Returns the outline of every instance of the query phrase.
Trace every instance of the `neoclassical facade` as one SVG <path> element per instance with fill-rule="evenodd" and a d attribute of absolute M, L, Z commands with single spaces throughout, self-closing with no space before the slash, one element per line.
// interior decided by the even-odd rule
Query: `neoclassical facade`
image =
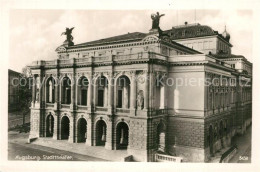
<path fill-rule="evenodd" d="M 32 90 L 33 94 L 31 109 L 31 125 L 30 138 L 49 137 L 59 140 L 67 140 L 72 143 L 84 143 L 88 146 L 102 146 L 106 149 L 114 150 L 123 149 L 137 161 L 156 161 L 155 157 L 157 153 L 178 157 L 182 157 L 184 162 L 206 162 L 219 150 L 231 145 L 231 139 L 236 134 L 243 134 L 251 121 L 251 92 L 252 64 L 242 56 L 231 55 L 231 49 L 226 53 L 219 51 L 207 53 L 188 46 L 181 45 L 171 37 L 179 32 L 164 32 L 153 23 L 153 28 L 147 33 L 136 32 L 90 42 L 75 45 L 68 40 L 56 49 L 57 59 L 50 61 L 35 61 L 30 66 L 35 83 Z M 198 36 L 195 28 L 185 24 L 184 35 L 190 33 L 187 39 L 196 39 L 200 40 L 206 36 L 201 33 L 209 31 L 204 26 L 196 25 L 201 32 Z M 229 39 L 217 35 L 213 41 L 218 39 L 230 46 Z M 208 82 L 212 84 L 204 84 Z"/>

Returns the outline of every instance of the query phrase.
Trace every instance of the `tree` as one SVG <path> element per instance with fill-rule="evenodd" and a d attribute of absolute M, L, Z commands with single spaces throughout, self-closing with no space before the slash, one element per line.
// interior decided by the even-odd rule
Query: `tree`
<path fill-rule="evenodd" d="M 32 90 L 31 92 L 32 84 L 32 77 L 30 75 L 30 68 L 26 67 L 24 67 L 20 76 L 20 84 L 19 95 L 20 101 L 19 106 L 19 110 L 23 117 L 23 127 L 25 123 L 25 118 L 28 113 L 29 115 L 30 109 L 30 107 L 32 99 Z"/>

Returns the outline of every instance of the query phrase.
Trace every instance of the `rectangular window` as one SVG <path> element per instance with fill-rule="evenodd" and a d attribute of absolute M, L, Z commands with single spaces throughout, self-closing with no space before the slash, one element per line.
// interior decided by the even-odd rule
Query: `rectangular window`
<path fill-rule="evenodd" d="M 66 95 L 65 100 L 66 100 L 65 104 L 70 104 L 71 102 L 71 90 L 70 89 L 66 89 L 66 92 L 65 97 Z"/>
<path fill-rule="evenodd" d="M 88 90 L 85 89 L 81 90 L 81 105 L 87 105 L 87 91 Z"/>
<path fill-rule="evenodd" d="M 98 106 L 99 106 L 103 107 L 104 105 L 104 90 L 98 90 Z"/>
<path fill-rule="evenodd" d="M 122 108 L 122 99 L 123 101 L 122 96 L 122 90 L 118 90 L 118 108 Z"/>

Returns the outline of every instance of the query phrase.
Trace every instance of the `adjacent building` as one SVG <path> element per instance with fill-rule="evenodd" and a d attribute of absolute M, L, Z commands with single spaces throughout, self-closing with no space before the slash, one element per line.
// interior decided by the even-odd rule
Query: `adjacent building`
<path fill-rule="evenodd" d="M 8 112 L 10 112 L 17 111 L 19 106 L 18 106 L 20 101 L 19 94 L 20 85 L 19 84 L 20 77 L 20 73 L 9 69 L 8 72 Z"/>
<path fill-rule="evenodd" d="M 83 142 L 88 146 L 101 146 L 111 150 L 124 149 L 131 155 L 135 161 L 156 161 L 155 154 L 159 153 L 180 157 L 187 162 L 207 162 L 219 150 L 231 145 L 231 139 L 236 134 L 243 134 L 251 121 L 252 91 L 251 87 L 252 77 L 252 64 L 241 55 L 234 55 L 231 51 L 230 35 L 226 31 L 221 35 L 208 26 L 197 24 L 186 24 L 163 32 L 153 20 L 153 28 L 147 33 L 136 32 L 75 45 L 70 38 L 72 29 L 67 32 L 67 40 L 56 49 L 57 59 L 49 61 L 35 61 L 30 66 L 35 83 L 33 90 L 33 96 L 31 108 L 31 125 L 30 138 L 49 137 L 59 140 L 65 139 L 73 143 Z"/>

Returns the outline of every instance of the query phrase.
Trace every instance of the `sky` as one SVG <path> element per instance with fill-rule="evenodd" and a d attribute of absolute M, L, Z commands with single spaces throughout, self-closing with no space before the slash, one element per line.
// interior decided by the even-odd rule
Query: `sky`
<path fill-rule="evenodd" d="M 74 43 L 76 44 L 132 32 L 141 32 L 148 33 L 151 28 L 152 22 L 150 15 L 156 12 L 155 10 L 68 10 L 32 10 L 20 9 L 10 11 L 9 26 L 9 68 L 16 71 L 21 72 L 22 68 L 36 60 L 47 60 L 56 59 L 57 55 L 55 49 L 62 44 L 66 38 L 60 34 L 64 32 L 66 27 L 75 27 L 72 34 L 74 38 Z M 183 25 L 186 20 L 189 24 L 198 23 L 212 27 L 212 29 L 222 33 L 226 24 L 227 30 L 231 36 L 230 42 L 233 46 L 232 53 L 244 55 L 250 61 L 252 61 L 252 42 L 253 35 L 252 31 L 253 23 L 253 14 L 251 10 L 237 10 L 233 9 L 225 10 L 200 10 L 159 10 L 159 12 L 166 15 L 160 19 L 160 26 L 162 30 L 166 30 L 178 25 Z"/>

